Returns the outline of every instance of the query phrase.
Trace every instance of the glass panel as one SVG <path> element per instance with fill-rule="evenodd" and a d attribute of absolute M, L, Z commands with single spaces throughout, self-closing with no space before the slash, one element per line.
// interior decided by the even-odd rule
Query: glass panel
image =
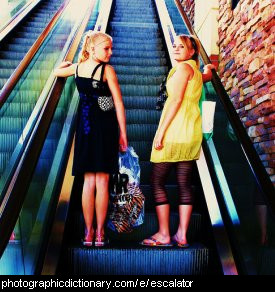
<path fill-rule="evenodd" d="M 15 236 L 18 236 L 17 245 L 20 249 L 22 268 L 20 273 L 29 274 L 33 274 L 37 263 L 41 246 L 44 240 L 44 235 L 47 230 L 49 221 L 49 216 L 56 197 L 60 180 L 59 176 L 65 161 L 66 149 L 68 141 L 73 129 L 73 122 L 78 104 L 78 94 L 75 90 L 76 86 L 73 77 L 69 77 L 61 96 L 39 159 L 22 208 L 17 225 L 17 227 L 20 221 L 20 231 L 15 229 Z M 87 27 L 87 29 L 93 29 L 98 15 L 98 10 L 94 9 Z M 12 264 L 8 262 L 10 267 L 6 274 L 19 274 L 19 270 L 12 270 Z M 11 240 L 6 252 L 8 253 L 11 246 L 13 246 Z M 78 54 L 77 52 L 74 62 L 77 60 Z M 2 259 L 0 262 L 0 270 L 2 263 Z M 98 4 L 94 7 L 98 8 Z"/>
<path fill-rule="evenodd" d="M 17 223 L 10 237 L 9 243 L 6 248 L 1 258 L 0 263 L 0 275 L 24 275 L 24 264 L 22 254 L 22 245 L 20 228 L 20 224 L 21 220 L 19 218 L 17 222 Z"/>
<path fill-rule="evenodd" d="M 5 186 L 23 150 L 35 121 L 35 117 L 43 104 L 45 96 L 39 98 L 42 93 L 50 89 L 50 84 L 53 79 L 52 71 L 59 56 L 60 52 L 63 48 L 74 23 L 68 19 L 69 16 L 65 14 L 58 22 L 37 53 L 27 68 L 7 100 L 0 110 L 0 194 L 1 192 L 0 202 L 5 192 Z M 20 57 L 14 52 L 9 52 L 14 54 L 14 58 Z"/>
<path fill-rule="evenodd" d="M 262 193 L 259 187 L 241 146 L 240 142 L 237 138 L 220 101 L 215 92 L 211 83 L 206 84 L 207 99 L 216 100 L 216 111 L 215 115 L 213 140 L 208 141 L 209 148 L 225 203 L 233 225 L 235 244 L 242 262 L 242 269 L 245 274 L 260 274 L 268 272 L 275 274 L 275 267 L 268 263 L 267 259 L 271 259 L 275 262 L 274 244 L 275 228 L 275 223 L 269 213 Z"/>
<path fill-rule="evenodd" d="M 33 274 L 35 267 L 40 245 L 41 245 L 44 239 L 42 235 L 47 225 L 50 208 L 54 199 L 53 195 L 57 187 L 56 177 L 58 177 L 63 161 L 65 153 L 64 148 L 68 139 L 70 127 L 65 124 L 63 127 L 72 97 L 74 88 L 75 86 L 72 78 L 69 78 L 66 84 L 65 89 L 62 94 L 46 139 L 38 162 L 21 211 L 20 217 L 26 219 L 21 221 L 22 239 L 24 237 L 23 252 L 26 274 Z"/>

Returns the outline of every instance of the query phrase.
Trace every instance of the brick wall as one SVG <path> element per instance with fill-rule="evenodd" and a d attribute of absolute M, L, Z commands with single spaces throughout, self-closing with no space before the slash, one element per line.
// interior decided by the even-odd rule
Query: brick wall
<path fill-rule="evenodd" d="M 219 26 L 218 30 L 219 36 L 220 60 L 219 73 L 224 86 L 228 93 L 263 163 L 274 184 L 275 182 L 275 175 L 274 171 L 275 161 L 275 67 L 274 63 L 275 23 L 275 10 L 274 8 L 275 0 L 240 0 L 236 8 L 232 11 L 231 6 L 231 0 L 219 0 L 219 14 L 218 18 Z"/>
<path fill-rule="evenodd" d="M 181 0 L 181 3 L 184 9 L 187 14 L 190 21 L 191 21 L 192 25 L 194 25 L 194 18 L 195 4 L 195 0 Z"/>

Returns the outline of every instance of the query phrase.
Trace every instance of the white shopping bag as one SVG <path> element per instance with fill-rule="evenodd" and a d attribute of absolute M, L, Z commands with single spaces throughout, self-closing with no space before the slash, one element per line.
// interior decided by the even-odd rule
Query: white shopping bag
<path fill-rule="evenodd" d="M 203 134 L 209 134 L 213 133 L 214 119 L 215 110 L 216 102 L 212 101 L 203 101 L 202 104 L 202 128 Z"/>

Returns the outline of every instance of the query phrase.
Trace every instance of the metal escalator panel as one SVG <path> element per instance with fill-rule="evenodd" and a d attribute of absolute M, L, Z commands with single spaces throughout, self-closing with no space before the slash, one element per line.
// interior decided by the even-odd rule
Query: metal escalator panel
<path fill-rule="evenodd" d="M 68 158 L 68 149 L 70 146 L 74 129 L 74 121 L 78 104 L 78 95 L 75 90 L 75 83 L 73 77 L 68 78 L 63 91 L 60 97 L 46 138 L 29 185 L 23 205 L 15 227 L 10 239 L 9 243 L 0 260 L 0 274 L 28 274 L 26 275 L 37 273 L 37 265 L 40 259 L 39 257 L 41 252 L 45 247 L 46 242 L 45 235 L 47 234 L 49 226 L 49 221 L 52 215 L 53 206 L 56 202 L 56 195 L 60 190 L 60 182 L 62 179 L 64 164 Z M 67 38 L 66 31 L 70 32 L 76 20 L 71 18 L 71 10 L 65 19 L 61 20 L 52 36 L 44 46 L 29 74 L 36 68 L 34 76 L 43 74 L 42 68 L 49 70 L 48 75 L 52 70 L 60 61 L 58 58 L 61 51 Z M 98 5 L 95 5 L 97 8 L 93 10 L 87 26 L 87 30 L 93 29 L 97 18 L 98 11 Z M 21 82 L 27 89 L 30 83 Z M 76 63 L 78 54 L 77 52 L 74 61 Z M 27 74 L 26 81 L 29 75 Z"/>
<path fill-rule="evenodd" d="M 229 218 L 233 245 L 236 250 L 235 254 L 239 263 L 240 273 L 247 274 L 275 274 L 275 267 L 272 263 L 275 259 L 275 224 L 274 217 L 268 209 L 268 202 L 266 199 L 270 194 L 263 194 L 262 188 L 259 185 L 243 146 L 244 142 L 240 139 L 237 131 L 230 118 L 222 101 L 212 83 L 205 83 L 206 99 L 216 101 L 216 109 L 214 125 L 214 134 L 212 139 L 205 143 L 208 154 L 208 163 L 211 163 L 214 167 L 217 179 L 217 184 L 221 190 L 222 196 L 220 199 L 224 204 L 227 213 Z M 189 34 L 188 30 L 181 17 L 174 0 L 165 0 L 175 30 L 178 34 L 182 33 Z M 243 117 L 240 111 L 239 116 Z M 274 193 L 271 187 L 270 191 Z"/>

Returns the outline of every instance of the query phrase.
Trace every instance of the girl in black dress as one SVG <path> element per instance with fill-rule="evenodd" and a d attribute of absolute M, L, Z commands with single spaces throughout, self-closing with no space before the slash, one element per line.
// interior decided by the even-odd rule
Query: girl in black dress
<path fill-rule="evenodd" d="M 82 197 L 82 205 L 86 229 L 86 233 L 83 242 L 84 246 L 92 246 L 95 236 L 95 246 L 104 246 L 106 242 L 104 235 L 104 225 L 107 213 L 109 194 L 108 189 L 109 179 L 109 175 L 118 171 L 118 150 L 126 151 L 127 147 L 126 124 L 125 112 L 121 93 L 116 74 L 113 67 L 108 64 L 112 53 L 112 38 L 106 33 L 89 31 L 85 36 L 83 46 L 79 56 L 78 63 L 74 64 L 67 62 L 61 63 L 59 67 L 54 70 L 54 74 L 59 77 L 66 77 L 74 75 L 78 91 L 80 96 L 80 100 L 76 130 L 73 169 L 73 175 L 84 175 L 84 183 Z M 94 217 L 94 211 L 96 214 L 96 229 L 95 231 L 93 225 Z"/>

